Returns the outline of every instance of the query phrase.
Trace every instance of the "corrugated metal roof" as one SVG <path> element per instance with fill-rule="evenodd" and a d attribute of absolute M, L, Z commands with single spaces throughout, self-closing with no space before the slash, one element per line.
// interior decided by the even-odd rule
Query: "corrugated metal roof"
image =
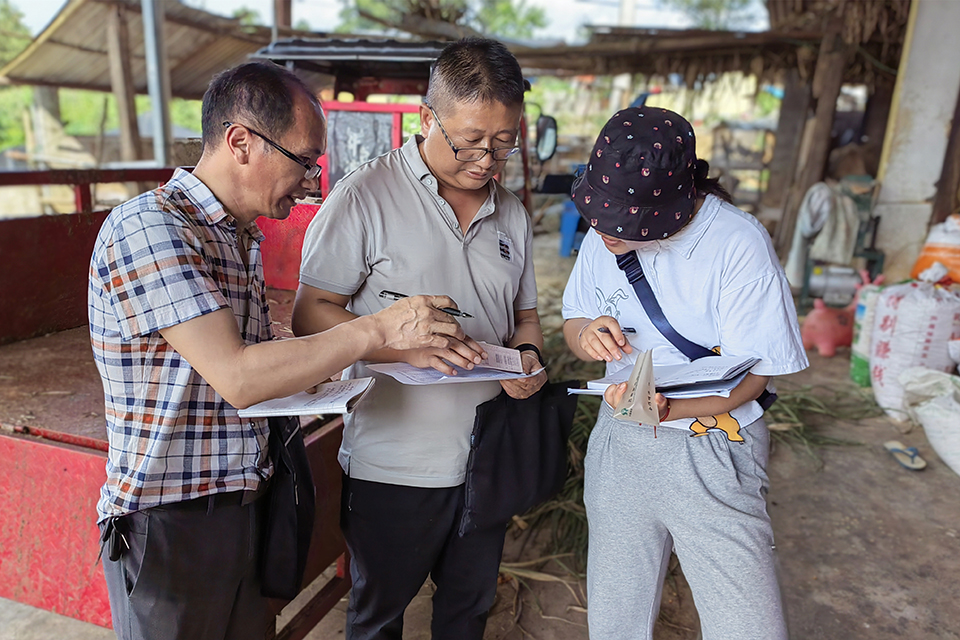
<path fill-rule="evenodd" d="M 148 93 L 140 0 L 70 0 L 50 23 L 21 54 L 0 71 L 0 82 L 58 86 L 105 91 L 111 91 L 107 38 L 108 11 L 115 5 L 126 6 L 134 85 L 137 93 Z M 169 62 L 172 96 L 197 99 L 202 97 L 211 77 L 218 72 L 247 60 L 248 56 L 271 42 L 271 30 L 265 27 L 240 25 L 237 20 L 226 18 L 184 5 L 177 0 L 163 0 L 165 12 L 164 34 Z M 280 34 L 286 36 L 298 33 L 288 29 L 281 29 Z"/>
<path fill-rule="evenodd" d="M 426 82 L 429 78 L 431 65 L 448 43 L 432 41 L 402 41 L 386 38 L 356 38 L 342 39 L 320 38 L 293 38 L 274 42 L 253 54 L 251 58 L 270 60 L 285 65 L 291 65 L 297 69 L 334 76 L 342 80 L 368 77 L 414 79 Z M 344 86 L 344 90 L 352 90 Z"/>

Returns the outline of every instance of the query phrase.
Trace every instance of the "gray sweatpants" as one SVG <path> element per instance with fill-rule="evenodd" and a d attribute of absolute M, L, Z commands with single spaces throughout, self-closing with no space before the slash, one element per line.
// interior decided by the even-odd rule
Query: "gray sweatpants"
<path fill-rule="evenodd" d="M 655 439 L 653 427 L 617 422 L 604 402 L 590 439 L 585 462 L 585 502 L 589 524 L 588 583 L 588 622 L 591 637 L 600 640 L 651 639 L 671 550 L 675 548 L 700 616 L 704 640 L 782 640 L 788 638 L 777 577 L 777 563 L 771 525 L 764 498 L 768 483 L 766 470 L 769 448 L 769 432 L 761 419 L 741 429 L 745 443 L 728 442 L 725 432 L 713 431 L 697 437 L 684 430 L 659 427 Z"/>

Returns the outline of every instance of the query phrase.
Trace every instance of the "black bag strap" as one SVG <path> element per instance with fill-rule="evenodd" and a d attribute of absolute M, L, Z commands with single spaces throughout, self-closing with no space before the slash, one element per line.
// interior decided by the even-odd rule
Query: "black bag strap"
<path fill-rule="evenodd" d="M 719 354 L 687 339 L 677 332 L 665 317 L 648 281 L 643 272 L 642 267 L 635 251 L 630 252 L 616 257 L 618 267 L 624 272 L 628 280 L 633 287 L 644 309 L 651 321 L 661 334 L 679 350 L 691 360 L 695 360 L 705 357 L 714 356 Z M 765 412 L 777 399 L 777 394 L 764 389 L 756 399 Z"/>
<path fill-rule="evenodd" d="M 659 332 L 679 350 L 691 360 L 696 360 L 703 357 L 714 356 L 718 354 L 700 345 L 687 340 L 675 330 L 666 318 L 644 274 L 635 250 L 616 257 L 618 266 L 625 274 L 628 280 L 633 287 L 646 313 Z"/>

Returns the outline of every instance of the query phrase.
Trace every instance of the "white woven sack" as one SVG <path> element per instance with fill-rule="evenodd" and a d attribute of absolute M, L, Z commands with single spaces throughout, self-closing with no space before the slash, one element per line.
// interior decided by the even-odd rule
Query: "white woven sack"
<path fill-rule="evenodd" d="M 877 403 L 893 420 L 902 421 L 907 419 L 903 405 L 903 388 L 898 378 L 901 372 L 911 367 L 923 367 L 936 371 L 951 372 L 955 365 L 948 354 L 948 340 L 960 338 L 960 296 L 936 285 L 921 281 L 886 287 L 876 305 L 871 343 L 870 360 L 871 383 Z"/>
<path fill-rule="evenodd" d="M 913 419 L 922 425 L 930 445 L 941 459 L 956 473 L 960 474 L 960 403 L 957 398 L 960 394 L 960 377 L 923 368 L 912 368 L 904 371 L 898 378 L 904 388 L 904 405 Z"/>
<path fill-rule="evenodd" d="M 854 318 L 854 333 L 851 346 L 851 378 L 859 385 L 865 387 L 870 385 L 869 360 L 876 305 L 880 295 L 884 289 L 883 285 L 866 284 L 857 292 L 858 300 Z"/>

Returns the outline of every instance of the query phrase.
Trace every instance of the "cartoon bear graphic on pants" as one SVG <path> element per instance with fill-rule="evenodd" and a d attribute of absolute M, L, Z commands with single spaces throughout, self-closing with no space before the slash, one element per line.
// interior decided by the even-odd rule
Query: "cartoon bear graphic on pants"
<path fill-rule="evenodd" d="M 728 413 L 724 413 L 716 416 L 699 417 L 690 425 L 690 429 L 694 432 L 691 437 L 695 437 L 705 435 L 709 430 L 714 429 L 720 430 L 726 433 L 728 440 L 734 442 L 744 442 L 744 438 L 739 433 L 741 424 Z"/>

